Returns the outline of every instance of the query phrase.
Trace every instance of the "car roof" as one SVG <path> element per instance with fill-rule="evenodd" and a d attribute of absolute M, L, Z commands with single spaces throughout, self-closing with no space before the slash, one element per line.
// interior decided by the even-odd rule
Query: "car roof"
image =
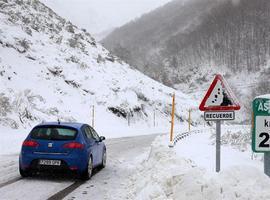
<path fill-rule="evenodd" d="M 84 125 L 85 125 L 84 123 L 70 122 L 59 122 L 61 123 L 57 122 L 44 122 L 39 124 L 35 127 L 42 126 L 62 126 L 69 127 L 77 129 L 79 129 Z"/>

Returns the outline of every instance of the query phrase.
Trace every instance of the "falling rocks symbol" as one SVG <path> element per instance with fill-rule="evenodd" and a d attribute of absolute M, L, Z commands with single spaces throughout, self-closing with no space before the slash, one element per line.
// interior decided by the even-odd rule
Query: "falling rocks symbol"
<path fill-rule="evenodd" d="M 228 96 L 226 92 L 223 92 L 223 103 L 222 101 L 221 106 L 226 106 L 233 105 L 232 101 L 228 98 Z"/>
<path fill-rule="evenodd" d="M 233 93 L 228 84 L 222 76 L 218 74 L 214 79 L 208 90 L 199 107 L 200 111 L 222 111 L 227 110 L 225 111 L 234 110 L 239 110 L 240 106 L 239 102 Z"/>

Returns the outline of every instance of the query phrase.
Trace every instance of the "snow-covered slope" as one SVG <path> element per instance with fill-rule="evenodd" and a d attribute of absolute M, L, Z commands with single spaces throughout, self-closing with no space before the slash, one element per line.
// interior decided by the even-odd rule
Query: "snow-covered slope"
<path fill-rule="evenodd" d="M 156 116 L 157 124 L 168 124 L 169 115 L 171 107 L 171 98 L 173 90 L 147 77 L 112 55 L 105 49 L 87 32 L 78 28 L 55 13 L 37 0 L 0 0 L 0 105 L 0 125 L 15 128 L 23 127 L 28 128 L 39 122 L 59 119 L 65 121 L 78 121 L 90 123 L 92 106 L 95 105 L 95 127 L 102 130 L 106 129 L 111 131 L 128 125 L 128 117 L 131 127 L 146 126 L 152 126 L 154 109 L 156 109 Z M 196 104 L 180 92 L 176 92 L 177 103 L 176 120 L 186 119 L 186 116 L 180 116 L 190 107 Z"/>
<path fill-rule="evenodd" d="M 214 77 L 216 73 L 224 75 L 224 76 L 240 101 L 241 105 L 241 109 L 236 118 L 238 123 L 250 124 L 251 116 L 251 102 L 254 97 L 261 94 L 270 93 L 269 80 L 270 71 L 269 58 L 270 53 L 269 44 L 270 38 L 267 37 L 270 30 L 269 12 L 270 0 L 239 0 L 235 1 L 231 0 L 189 0 L 184 3 L 180 0 L 174 0 L 160 8 L 156 9 L 136 20 L 116 29 L 104 39 L 102 41 L 105 47 L 124 60 L 138 69 L 156 80 L 192 95 L 196 98 L 201 100 Z"/>

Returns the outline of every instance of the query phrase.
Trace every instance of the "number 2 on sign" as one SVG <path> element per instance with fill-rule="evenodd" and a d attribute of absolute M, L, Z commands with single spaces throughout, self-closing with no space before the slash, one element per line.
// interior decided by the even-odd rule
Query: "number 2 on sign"
<path fill-rule="evenodd" d="M 259 147 L 264 147 L 269 148 L 270 146 L 269 144 L 265 144 L 269 141 L 270 135 L 269 137 L 269 133 L 263 132 L 259 134 L 259 137 L 264 138 L 259 144 Z"/>

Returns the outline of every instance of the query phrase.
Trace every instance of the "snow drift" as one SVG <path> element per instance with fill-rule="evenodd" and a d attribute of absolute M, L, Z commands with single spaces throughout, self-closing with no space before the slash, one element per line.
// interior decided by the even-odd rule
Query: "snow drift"
<path fill-rule="evenodd" d="M 256 168 L 254 167 L 242 165 L 230 167 L 218 174 L 213 172 L 208 172 L 203 168 L 197 167 L 193 161 L 181 158 L 177 156 L 174 150 L 167 147 L 166 139 L 163 135 L 156 139 L 152 145 L 150 154 L 148 159 L 143 162 L 137 169 L 137 173 L 130 177 L 130 188 L 132 188 L 130 195 L 131 198 L 143 200 L 185 199 L 186 200 L 214 200 L 221 199 L 225 200 L 240 199 L 254 199 L 252 200 L 266 199 L 270 199 L 270 191 L 269 193 L 270 182 L 269 178 Z"/>

